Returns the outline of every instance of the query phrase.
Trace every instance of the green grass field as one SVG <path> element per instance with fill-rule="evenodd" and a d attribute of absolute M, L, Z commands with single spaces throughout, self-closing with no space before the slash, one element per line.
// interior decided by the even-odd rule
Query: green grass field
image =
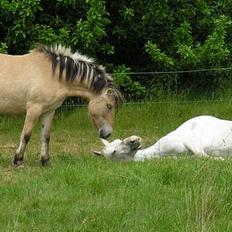
<path fill-rule="evenodd" d="M 92 150 L 101 148 L 101 144 L 89 119 L 86 107 L 81 107 L 69 110 L 60 109 L 54 121 L 50 144 L 51 166 L 43 168 L 38 164 L 39 148 L 39 124 L 35 129 L 31 140 L 27 147 L 24 168 L 15 168 L 11 166 L 11 161 L 19 139 L 23 121 L 23 117 L 9 117 L 5 116 L 0 118 L 0 225 L 0 231 L 118 231 L 223 231 L 232 231 L 232 160 L 219 161 L 208 159 L 199 159 L 192 157 L 181 157 L 177 159 L 166 158 L 161 160 L 152 160 L 139 163 L 133 162 L 115 162 L 91 155 Z M 172 102 L 162 103 L 152 103 L 128 105 L 124 105 L 117 117 L 115 129 L 111 139 L 128 137 L 133 134 L 141 136 L 146 144 L 152 144 L 161 136 L 172 130 L 186 120 L 196 115 L 209 114 L 228 119 L 232 119 L 232 101 Z"/>

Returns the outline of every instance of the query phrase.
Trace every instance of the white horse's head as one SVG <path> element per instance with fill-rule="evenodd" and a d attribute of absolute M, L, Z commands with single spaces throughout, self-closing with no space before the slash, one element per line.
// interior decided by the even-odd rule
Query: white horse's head
<path fill-rule="evenodd" d="M 102 139 L 101 140 L 104 146 L 103 150 L 99 152 L 100 151 L 94 151 L 95 156 L 96 155 L 103 156 L 110 159 L 115 160 L 132 160 L 137 150 L 141 148 L 141 144 L 142 140 L 140 137 L 136 136 L 130 136 L 130 137 L 123 139 L 125 140 L 117 139 L 111 142 L 106 141 L 108 140 Z"/>

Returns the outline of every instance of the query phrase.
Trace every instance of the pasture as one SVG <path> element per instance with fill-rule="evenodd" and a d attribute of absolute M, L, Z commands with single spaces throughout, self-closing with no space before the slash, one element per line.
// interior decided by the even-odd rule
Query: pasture
<path fill-rule="evenodd" d="M 199 159 L 191 157 L 182 157 L 176 160 L 169 158 L 147 161 L 141 163 L 123 162 L 114 162 L 92 155 L 90 151 L 101 148 L 101 144 L 87 114 L 87 107 L 62 107 L 56 114 L 52 129 L 50 146 L 51 166 L 43 168 L 39 164 L 39 128 L 38 124 L 33 133 L 32 138 L 27 148 L 23 168 L 15 168 L 10 165 L 16 148 L 24 119 L 20 116 L 1 116 L 0 121 L 0 225 L 1 231 L 161 231 L 232 231 L 232 160 L 219 161 L 207 159 Z M 124 105 L 117 115 L 115 128 L 110 140 L 117 138 L 123 138 L 133 134 L 141 136 L 146 144 L 151 144 L 161 136 L 174 129 L 181 123 L 190 118 L 197 115 L 208 114 L 227 119 L 232 119 L 232 100 L 221 101 L 179 102 L 173 101 L 157 103 L 135 104 Z"/>

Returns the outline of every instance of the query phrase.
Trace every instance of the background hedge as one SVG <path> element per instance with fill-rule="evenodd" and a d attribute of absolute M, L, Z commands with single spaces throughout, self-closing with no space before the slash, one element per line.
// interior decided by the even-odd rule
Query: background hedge
<path fill-rule="evenodd" d="M 61 43 L 90 56 L 95 57 L 98 62 L 105 64 L 110 72 L 115 73 L 114 77 L 125 92 L 131 96 L 145 97 L 148 93 L 155 97 L 159 91 L 183 91 L 188 90 L 211 91 L 218 88 L 223 89 L 230 81 L 232 71 L 179 74 L 171 75 L 132 75 L 124 74 L 130 72 L 186 70 L 225 67 L 230 67 L 231 63 L 232 49 L 231 33 L 232 29 L 232 0 L 149 0 L 145 1 L 137 0 L 119 0 L 115 1 L 97 0 L 0 0 L 0 51 L 11 54 L 22 54 L 26 52 L 38 43 L 52 44 Z"/>

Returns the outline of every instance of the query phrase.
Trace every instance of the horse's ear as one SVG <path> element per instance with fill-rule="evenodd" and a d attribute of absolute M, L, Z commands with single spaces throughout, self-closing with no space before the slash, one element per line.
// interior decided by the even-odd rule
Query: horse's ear
<path fill-rule="evenodd" d="M 94 154 L 98 156 L 103 156 L 103 154 L 101 152 L 97 151 L 93 151 Z"/>
<path fill-rule="evenodd" d="M 107 145 L 111 144 L 106 140 L 101 138 L 100 140 L 102 141 L 103 145 L 107 146 Z"/>

